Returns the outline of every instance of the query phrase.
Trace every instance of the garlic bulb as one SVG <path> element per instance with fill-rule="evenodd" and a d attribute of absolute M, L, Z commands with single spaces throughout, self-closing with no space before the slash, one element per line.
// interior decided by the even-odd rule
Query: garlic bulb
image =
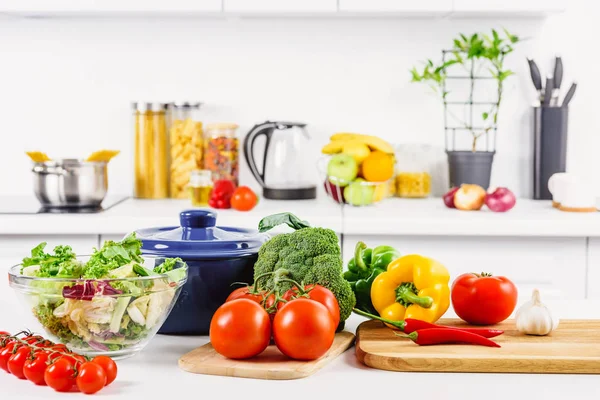
<path fill-rule="evenodd" d="M 521 306 L 517 311 L 515 317 L 517 330 L 526 334 L 533 335 L 547 335 L 558 327 L 559 319 L 553 316 L 549 309 L 541 302 L 540 297 L 539 289 L 534 289 L 531 300 Z"/>

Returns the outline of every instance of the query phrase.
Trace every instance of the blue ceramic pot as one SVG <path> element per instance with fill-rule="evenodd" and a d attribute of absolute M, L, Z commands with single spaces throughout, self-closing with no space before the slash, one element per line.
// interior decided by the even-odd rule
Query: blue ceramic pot
<path fill-rule="evenodd" d="M 253 282 L 253 266 L 257 259 L 259 247 L 270 237 L 255 230 L 216 226 L 216 214 L 211 211 L 197 209 L 180 212 L 180 226 L 144 229 L 135 232 L 142 243 L 142 253 L 158 256 L 171 257 L 179 257 L 188 264 L 188 278 L 174 307 L 158 334 L 202 335 L 208 334 L 211 319 L 218 307 L 224 303 L 227 297 L 236 287 L 231 285 L 236 282 Z"/>

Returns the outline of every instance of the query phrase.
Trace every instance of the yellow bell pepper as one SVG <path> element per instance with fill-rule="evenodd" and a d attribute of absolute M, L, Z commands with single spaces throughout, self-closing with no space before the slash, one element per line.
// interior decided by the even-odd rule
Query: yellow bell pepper
<path fill-rule="evenodd" d="M 436 321 L 448 310 L 450 302 L 449 272 L 443 265 L 433 259 L 417 255 L 408 255 L 398 258 L 390 263 L 386 272 L 380 274 L 374 281 L 371 288 L 371 298 L 373 305 L 381 317 L 395 321 L 399 321 L 408 318 L 416 319 L 432 323 Z"/>

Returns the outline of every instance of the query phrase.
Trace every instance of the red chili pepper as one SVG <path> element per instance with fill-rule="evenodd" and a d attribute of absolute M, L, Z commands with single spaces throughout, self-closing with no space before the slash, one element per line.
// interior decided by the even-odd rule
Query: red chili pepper
<path fill-rule="evenodd" d="M 453 344 L 469 344 L 493 347 L 501 347 L 499 344 L 493 341 L 476 334 L 456 329 L 438 328 L 432 328 L 430 329 L 422 329 L 413 332 L 407 335 L 412 341 L 419 345 Z"/>
<path fill-rule="evenodd" d="M 404 320 L 405 324 L 402 332 L 409 334 L 415 331 L 423 329 L 430 329 L 434 328 L 441 329 L 453 329 L 471 333 L 488 338 L 492 338 L 500 335 L 504 332 L 503 330 L 483 328 L 466 328 L 447 326 L 439 325 L 419 320 L 407 318 Z"/>

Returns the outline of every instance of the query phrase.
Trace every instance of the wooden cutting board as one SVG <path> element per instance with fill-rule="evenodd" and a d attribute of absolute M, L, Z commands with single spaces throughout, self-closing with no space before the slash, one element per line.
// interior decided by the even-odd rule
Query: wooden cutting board
<path fill-rule="evenodd" d="M 600 374 L 600 320 L 568 320 L 560 321 L 559 328 L 547 336 L 531 336 L 522 334 L 516 330 L 514 319 L 495 326 L 496 328 L 505 330 L 505 333 L 493 339 L 500 344 L 501 348 L 466 345 L 449 345 L 419 346 L 410 340 L 395 336 L 392 330 L 377 321 L 367 321 L 358 326 L 356 342 L 356 353 L 358 360 L 368 366 L 379 369 L 395 371 L 520 373 Z M 443 319 L 438 323 L 446 325 L 466 326 L 464 322 L 457 319 Z"/>
<path fill-rule="evenodd" d="M 226 376 L 273 380 L 286 380 L 303 378 L 311 375 L 326 365 L 349 348 L 354 341 L 355 336 L 351 333 L 345 331 L 336 334 L 333 344 L 327 353 L 318 360 L 310 361 L 299 361 L 288 358 L 277 349 L 275 345 L 271 345 L 262 353 L 256 357 L 246 360 L 233 360 L 225 358 L 216 352 L 210 343 L 200 347 L 182 356 L 179 360 L 179 367 L 185 371 L 193 373 Z"/>

